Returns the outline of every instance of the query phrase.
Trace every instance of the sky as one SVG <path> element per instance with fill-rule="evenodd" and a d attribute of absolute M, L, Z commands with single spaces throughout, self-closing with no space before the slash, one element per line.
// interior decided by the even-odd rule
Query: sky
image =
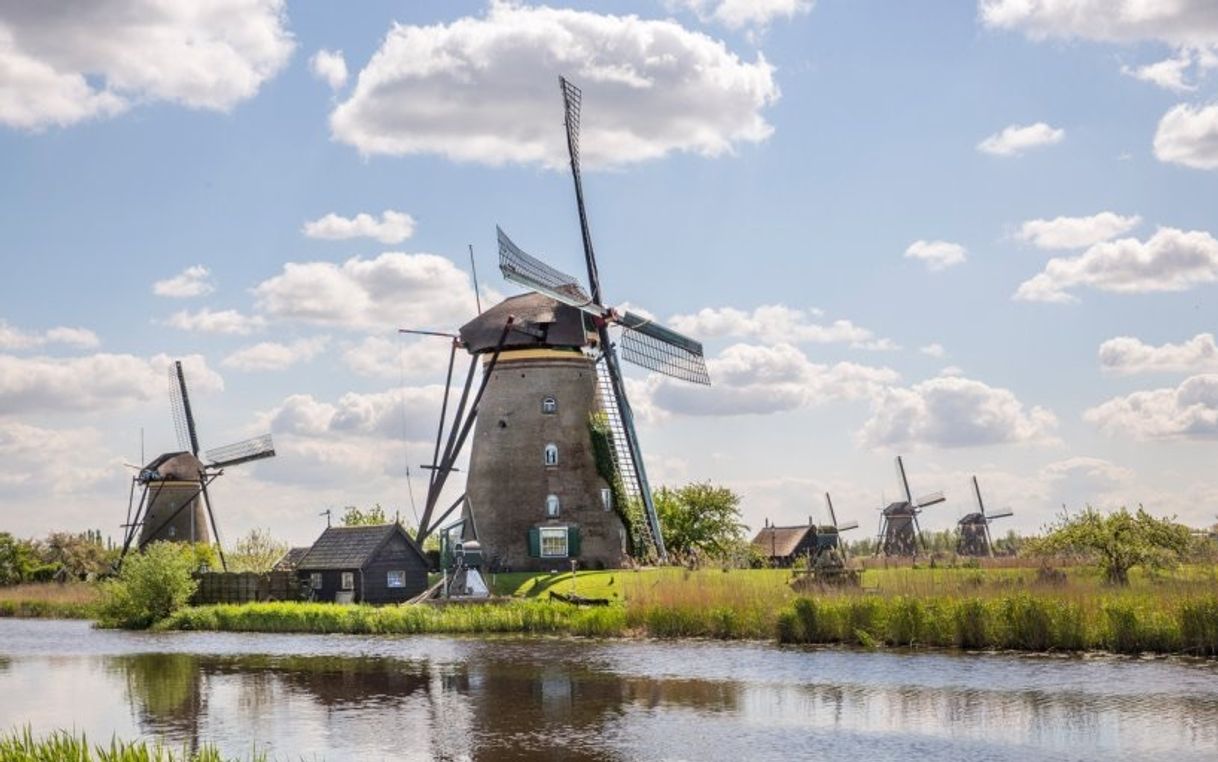
<path fill-rule="evenodd" d="M 484 302 L 519 292 L 497 273 L 496 224 L 527 251 L 570 273 L 583 274 L 582 251 L 563 139 L 559 73 L 583 88 L 582 141 L 585 191 L 605 296 L 704 341 L 713 385 L 705 389 L 630 370 L 628 383 L 652 482 L 670 485 L 709 479 L 738 491 L 746 524 L 824 522 L 823 492 L 831 491 L 839 517 L 874 531 L 881 505 L 899 494 L 892 458 L 903 453 L 914 493 L 944 490 L 948 502 L 926 509 L 923 528 L 946 529 L 975 506 L 969 479 L 977 475 L 988 506 L 1015 510 L 994 527 L 1033 533 L 1066 510 L 1140 505 L 1200 527 L 1218 514 L 1218 290 L 1218 11 L 1210 0 L 1002 0 L 922 4 L 856 0 L 645 0 L 609 3 L 448 2 L 299 3 L 276 0 L 106 0 L 81 8 L 0 0 L 0 529 L 24 536 L 91 528 L 119 537 L 135 464 L 176 448 L 165 369 L 183 360 L 204 449 L 272 431 L 278 457 L 229 469 L 212 487 L 214 508 L 226 543 L 259 526 L 292 543 L 308 543 L 324 526 L 323 510 L 376 503 L 412 522 L 421 505 L 448 352 L 443 340 L 399 336 L 397 328 L 452 330 L 477 314 L 468 249 L 472 245 Z"/>

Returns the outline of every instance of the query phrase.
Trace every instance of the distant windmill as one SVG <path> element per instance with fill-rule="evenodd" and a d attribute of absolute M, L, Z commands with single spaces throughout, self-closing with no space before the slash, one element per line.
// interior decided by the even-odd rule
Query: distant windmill
<path fill-rule="evenodd" d="M 993 556 L 993 547 L 989 524 L 995 519 L 1013 516 L 1013 511 L 1009 509 L 987 514 L 976 475 L 971 478 L 978 510 L 965 515 L 958 523 L 957 554 L 967 556 Z"/>
<path fill-rule="evenodd" d="M 838 522 L 830 494 L 826 492 L 824 496 L 827 509 L 831 520 L 829 525 L 821 525 L 816 528 L 816 556 L 835 550 L 840 554 L 843 561 L 845 557 L 844 545 L 841 541 L 840 533 L 858 528 L 859 524 L 856 520 L 842 524 Z"/>
<path fill-rule="evenodd" d="M 200 449 L 184 373 L 179 360 L 169 368 L 169 395 L 180 451 L 162 454 L 142 468 L 133 479 L 129 499 L 122 552 L 119 563 L 132 548 L 139 550 L 155 540 L 201 543 L 216 541 L 222 566 L 226 563 L 219 543 L 215 519 L 207 488 L 227 467 L 275 456 L 270 433 L 208 451 L 204 455 L 206 463 L 199 459 Z"/>
<path fill-rule="evenodd" d="M 918 523 L 918 514 L 928 506 L 944 502 L 946 498 L 942 492 L 935 492 L 921 497 L 915 500 L 912 496 L 902 457 L 896 456 L 896 466 L 899 485 L 905 500 L 892 503 L 882 509 L 880 528 L 877 540 L 876 555 L 882 554 L 886 556 L 915 556 L 920 542 L 920 527 Z"/>

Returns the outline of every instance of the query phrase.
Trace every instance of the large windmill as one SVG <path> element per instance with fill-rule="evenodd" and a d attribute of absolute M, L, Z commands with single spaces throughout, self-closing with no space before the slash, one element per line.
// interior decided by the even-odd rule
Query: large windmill
<path fill-rule="evenodd" d="M 992 513 L 987 513 L 976 475 L 971 478 L 978 511 L 969 513 L 959 520 L 958 527 L 957 554 L 968 556 L 993 556 L 993 547 L 989 524 L 995 519 L 1013 516 L 1013 510 L 1005 509 Z"/>
<path fill-rule="evenodd" d="M 914 499 L 911 492 L 902 457 L 897 455 L 896 462 L 898 481 L 904 500 L 891 503 L 882 509 L 880 527 L 877 542 L 876 555 L 882 554 L 886 556 L 913 556 L 917 554 L 918 546 L 921 540 L 918 516 L 925 507 L 944 502 L 946 498 L 942 492 L 936 492 Z"/>
<path fill-rule="evenodd" d="M 576 279 L 527 254 L 497 229 L 501 271 L 505 278 L 532 290 L 487 309 L 460 329 L 452 343 L 474 356 L 447 438 L 444 433 L 448 397 L 446 392 L 427 502 L 420 524 L 420 541 L 460 504 L 467 521 L 476 515 L 477 533 L 490 569 L 561 569 L 575 559 L 586 566 L 619 566 L 628 554 L 668 559 L 620 366 L 621 359 L 688 382 L 710 384 L 701 344 L 636 313 L 611 309 L 603 298 L 584 201 L 579 158 L 581 91 L 561 77 L 567 144 L 588 279 L 588 290 Z M 434 518 L 441 489 L 476 418 L 465 496 Z M 482 384 L 470 395 L 476 361 L 484 362 Z"/>
<path fill-rule="evenodd" d="M 180 361 L 175 361 L 169 369 L 169 392 L 172 414 L 180 450 L 162 454 L 143 467 L 133 479 L 128 504 L 121 560 L 132 549 L 140 550 L 153 541 L 173 541 L 210 544 L 215 539 L 222 566 L 225 559 L 219 545 L 215 518 L 207 488 L 227 467 L 275 456 L 270 433 L 207 451 L 204 456 L 206 463 L 199 458 L 200 448 L 184 372 Z"/>

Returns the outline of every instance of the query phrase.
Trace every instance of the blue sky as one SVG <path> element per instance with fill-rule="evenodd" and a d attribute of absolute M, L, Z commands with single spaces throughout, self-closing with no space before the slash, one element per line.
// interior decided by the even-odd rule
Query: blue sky
<path fill-rule="evenodd" d="M 707 391 L 633 373 L 630 380 L 652 478 L 665 484 L 710 478 L 738 489 L 749 524 L 804 521 L 831 489 L 840 514 L 872 527 L 881 499 L 896 495 L 891 456 L 905 452 L 915 491 L 946 490 L 950 502 L 927 513 L 926 526 L 943 529 L 972 507 L 967 476 L 977 472 L 992 503 L 1014 508 L 1008 526 L 1030 532 L 1067 506 L 1139 504 L 1201 525 L 1218 511 L 1218 479 L 1212 467 L 1218 417 L 1215 194 L 1218 188 L 1218 17 L 1206 2 L 989 1 L 945 4 L 783 0 L 691 0 L 555 5 L 438 2 L 335 4 L 234 0 L 216 14 L 192 12 L 193 4 L 108 0 L 86 17 L 0 4 L 0 258 L 0 508 L 5 528 L 23 534 L 96 526 L 116 535 L 143 427 L 148 455 L 175 446 L 163 379 L 168 358 L 186 360 L 205 447 L 272 429 L 280 457 L 227 473 L 216 486 L 216 508 L 226 539 L 262 525 L 297 543 L 315 535 L 323 508 L 377 502 L 412 516 L 404 467 L 424 462 L 437 413 L 443 344 L 397 338 L 398 326 L 451 329 L 473 314 L 466 245 L 473 244 L 486 299 L 514 293 L 495 270 L 494 225 L 562 270 L 583 272 L 569 176 L 562 170 L 560 72 L 584 87 L 585 185 L 606 297 L 632 304 L 705 341 L 715 385 Z"/>

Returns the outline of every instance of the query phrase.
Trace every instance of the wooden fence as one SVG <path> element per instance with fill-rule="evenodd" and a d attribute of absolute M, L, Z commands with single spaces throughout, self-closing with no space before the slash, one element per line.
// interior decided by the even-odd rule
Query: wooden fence
<path fill-rule="evenodd" d="M 210 572 L 196 575 L 200 585 L 190 602 L 194 604 L 240 603 L 259 601 L 298 600 L 300 596 L 300 584 L 295 573 L 284 571 L 275 571 L 264 573 L 234 573 Z"/>

